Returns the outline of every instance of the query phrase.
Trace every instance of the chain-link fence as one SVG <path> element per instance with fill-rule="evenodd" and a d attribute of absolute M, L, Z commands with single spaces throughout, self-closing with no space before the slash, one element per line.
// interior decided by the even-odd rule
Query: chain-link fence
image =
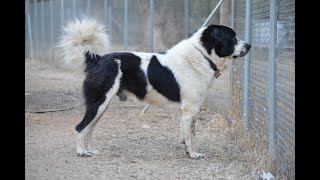
<path fill-rule="evenodd" d="M 90 15 L 104 22 L 112 39 L 113 51 L 123 50 L 138 51 L 165 51 L 195 31 L 200 27 L 212 10 L 212 8 L 217 4 L 218 0 L 202 0 L 198 1 L 182 0 L 169 0 L 165 1 L 157 0 L 97 0 L 93 1 L 89 0 L 27 0 L 25 8 L 25 34 L 26 40 L 25 42 L 26 52 L 25 56 L 32 59 L 52 61 L 50 63 L 55 63 L 59 58 L 55 48 L 60 32 L 62 25 L 68 20 L 86 15 Z M 219 12 L 216 12 L 210 23 L 219 23 Z"/>
<path fill-rule="evenodd" d="M 243 107 L 239 110 L 243 113 L 245 127 L 254 134 L 258 141 L 267 136 L 270 153 L 279 159 L 283 172 L 287 168 L 288 164 L 295 165 L 289 160 L 294 161 L 295 145 L 295 55 L 295 0 L 225 0 L 219 11 L 215 12 L 209 23 L 229 25 L 235 29 L 238 38 L 246 40 L 252 43 L 252 49 L 249 55 L 235 62 L 221 82 L 233 95 L 233 91 L 241 91 Z M 186 0 L 105 0 L 27 0 L 25 8 L 25 56 L 28 61 L 32 61 L 38 64 L 44 63 L 55 64 L 60 58 L 55 47 L 60 34 L 61 27 L 67 20 L 84 15 L 90 15 L 103 21 L 107 28 L 112 40 L 113 51 L 121 50 L 155 52 L 165 51 L 197 30 L 201 26 L 218 2 L 218 0 L 200 0 L 196 1 Z M 213 93 L 209 93 L 208 104 L 213 103 L 214 99 Z M 230 100 L 228 93 L 221 98 Z M 238 81 L 241 86 L 236 86 Z M 227 106 L 231 105 L 227 102 Z"/>
<path fill-rule="evenodd" d="M 295 168 L 287 166 L 294 166 L 295 142 L 295 44 L 295 1 L 289 0 L 273 0 L 269 1 L 259 0 L 240 0 L 234 2 L 234 27 L 239 37 L 243 39 L 251 39 L 252 47 L 251 53 L 245 61 L 238 61 L 235 65 L 235 75 L 241 83 L 241 91 L 243 95 L 243 113 L 245 121 L 245 126 L 255 134 L 258 140 L 264 137 L 268 138 L 269 149 L 270 153 L 274 153 L 280 161 L 282 171 Z"/>

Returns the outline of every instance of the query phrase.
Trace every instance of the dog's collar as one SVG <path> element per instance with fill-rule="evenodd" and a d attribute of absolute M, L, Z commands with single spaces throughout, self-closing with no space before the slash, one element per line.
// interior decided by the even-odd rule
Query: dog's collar
<path fill-rule="evenodd" d="M 217 78 L 221 75 L 220 71 L 214 63 L 207 57 L 206 57 L 202 51 L 193 45 L 195 49 L 197 49 L 209 63 L 210 67 L 214 70 L 214 77 Z"/>

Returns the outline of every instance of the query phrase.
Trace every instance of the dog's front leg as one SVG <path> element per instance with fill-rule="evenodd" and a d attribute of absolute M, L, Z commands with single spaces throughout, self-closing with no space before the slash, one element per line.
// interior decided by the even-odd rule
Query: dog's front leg
<path fill-rule="evenodd" d="M 180 140 L 181 144 L 184 144 L 185 146 L 184 132 L 184 127 L 183 129 L 184 125 L 184 122 L 182 118 L 182 116 L 180 116 Z"/>
<path fill-rule="evenodd" d="M 196 115 L 198 111 L 196 109 L 192 108 L 182 108 L 181 127 L 179 128 L 182 128 L 182 136 L 184 136 L 184 140 L 186 148 L 186 153 L 191 157 L 189 158 L 198 159 L 202 158 L 205 156 L 203 154 L 199 153 L 196 152 L 195 135 L 195 119 L 193 119 L 194 115 Z"/>

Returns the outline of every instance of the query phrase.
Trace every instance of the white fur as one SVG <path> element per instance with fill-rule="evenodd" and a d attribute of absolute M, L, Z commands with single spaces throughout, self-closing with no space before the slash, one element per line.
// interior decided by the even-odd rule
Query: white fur
<path fill-rule="evenodd" d="M 181 137 L 185 144 L 190 157 L 195 159 L 204 157 L 204 155 L 197 152 L 194 135 L 195 121 L 193 117 L 199 112 L 201 106 L 205 100 L 208 90 L 211 85 L 213 78 L 214 70 L 211 69 L 209 63 L 203 56 L 203 54 L 207 57 L 214 63 L 218 65 L 225 62 L 225 58 L 220 58 L 213 52 L 210 56 L 201 43 L 200 38 L 202 33 L 205 28 L 201 28 L 190 38 L 182 41 L 170 49 L 162 58 L 158 59 L 161 65 L 168 67 L 173 73 L 175 78 L 180 86 L 180 92 L 181 100 L 180 104 L 181 114 L 180 126 L 181 130 Z M 151 90 L 146 96 L 145 101 L 148 100 L 147 103 L 160 102 L 164 104 L 169 104 L 163 98 L 163 96 L 156 92 Z"/>
<path fill-rule="evenodd" d="M 203 56 L 195 47 L 202 51 L 202 52 L 214 62 L 218 61 L 218 57 L 212 52 L 213 56 L 208 55 L 206 51 L 200 43 L 200 36 L 204 28 L 199 30 L 190 38 L 182 41 L 168 51 L 168 53 L 162 58 L 158 61 L 164 66 L 167 66 L 173 73 L 180 86 L 181 104 L 188 102 L 197 105 L 202 104 L 205 99 L 206 94 L 208 89 L 211 84 L 213 76 L 214 71 L 210 67 L 208 62 Z"/>
<path fill-rule="evenodd" d="M 72 69 L 78 69 L 83 63 L 85 59 L 84 55 L 88 52 L 92 55 L 104 55 L 110 52 L 111 47 L 109 37 L 106 32 L 106 29 L 104 25 L 93 18 L 86 17 L 82 19 L 76 19 L 67 23 L 66 26 L 63 27 L 61 39 L 58 43 L 58 48 L 60 48 L 62 52 L 61 53 L 63 57 L 61 62 L 65 64 L 68 67 Z"/>
<path fill-rule="evenodd" d="M 236 46 L 235 47 L 234 53 L 232 55 L 236 56 L 240 56 L 241 51 L 246 52 L 246 48 L 244 48 L 245 46 L 245 42 L 241 40 L 238 39 L 238 42 Z"/>
<path fill-rule="evenodd" d="M 181 139 L 185 142 L 187 151 L 191 158 L 202 158 L 204 155 L 197 152 L 195 140 L 195 121 L 193 117 L 199 112 L 201 106 L 205 100 L 207 92 L 213 81 L 214 70 L 210 66 L 208 61 L 204 56 L 208 57 L 221 71 L 225 66 L 225 61 L 232 57 L 220 58 L 214 51 L 209 55 L 203 46 L 201 40 L 201 36 L 206 27 L 200 29 L 189 38 L 182 41 L 167 51 L 165 55 L 152 53 L 131 52 L 142 59 L 140 67 L 146 75 L 147 85 L 147 93 L 144 98 L 143 101 L 149 104 L 167 108 L 169 104 L 179 105 L 181 112 L 180 129 L 181 127 Z M 88 51 L 91 55 L 96 54 L 101 56 L 109 53 L 110 47 L 109 37 L 105 32 L 105 27 L 94 19 L 86 18 L 82 20 L 76 20 L 67 24 L 64 28 L 64 34 L 59 44 L 63 52 L 64 58 L 64 62 L 73 66 L 84 61 L 84 54 Z M 181 102 L 177 103 L 171 101 L 154 89 L 148 80 L 148 66 L 153 55 L 155 55 L 161 65 L 170 69 L 179 85 L 180 85 L 180 96 Z M 115 79 L 115 83 L 107 94 L 107 99 L 99 108 L 96 116 L 88 126 L 79 133 L 78 138 L 77 152 L 81 155 L 93 155 L 96 151 L 91 150 L 91 134 L 95 125 L 107 107 L 109 103 L 118 90 L 120 85 L 120 79 L 122 75 L 120 67 L 121 61 L 116 61 L 120 64 L 118 68 L 119 72 Z M 238 41 L 234 54 L 237 52 L 239 55 L 245 44 L 243 41 Z M 126 95 L 133 94 L 123 90 Z"/>

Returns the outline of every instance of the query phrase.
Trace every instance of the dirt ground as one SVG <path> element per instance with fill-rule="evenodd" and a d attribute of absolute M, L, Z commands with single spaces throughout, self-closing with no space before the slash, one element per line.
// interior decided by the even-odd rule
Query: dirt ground
<path fill-rule="evenodd" d="M 25 112 L 25 177 L 30 180 L 43 179 L 176 179 L 255 179 L 252 170 L 242 155 L 234 152 L 239 152 L 239 146 L 224 133 L 227 127 L 227 122 L 218 113 L 204 107 L 197 117 L 196 135 L 199 151 L 205 154 L 205 159 L 195 160 L 188 158 L 183 145 L 179 142 L 179 113 L 168 109 L 159 109 L 152 107 L 144 114 L 139 114 L 145 105 L 137 101 L 127 102 L 121 102 L 115 97 L 93 132 L 92 146 L 101 153 L 92 157 L 78 157 L 76 153 L 76 137 L 77 133 L 74 128 L 80 121 L 84 114 L 84 107 L 80 105 L 73 109 L 62 111 L 39 113 Z M 64 71 L 60 69 L 46 67 L 38 68 L 38 66 L 26 62 L 25 85 L 26 83 L 25 109 L 31 111 L 76 106 L 79 102 L 81 82 L 81 76 Z"/>

